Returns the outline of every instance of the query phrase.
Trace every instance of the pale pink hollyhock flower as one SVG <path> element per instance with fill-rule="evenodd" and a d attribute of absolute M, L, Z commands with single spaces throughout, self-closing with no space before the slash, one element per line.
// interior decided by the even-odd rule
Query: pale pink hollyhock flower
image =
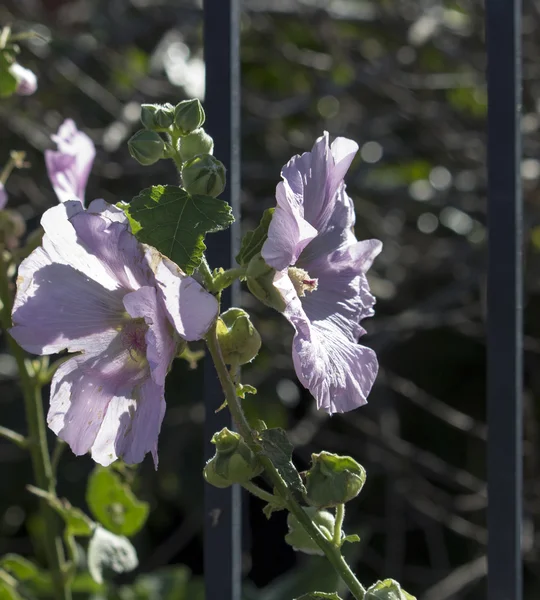
<path fill-rule="evenodd" d="M 78 130 L 73 120 L 67 118 L 60 127 L 56 135 L 52 135 L 51 139 L 57 144 L 57 151 L 51 150 L 45 150 L 45 159 L 49 178 L 60 202 L 65 202 L 71 200 L 80 200 L 84 205 L 85 190 L 95 156 L 95 147 L 88 135 Z"/>
<path fill-rule="evenodd" d="M 157 467 L 157 441 L 165 410 L 164 389 L 165 377 L 178 348 L 179 340 L 201 340 L 217 315 L 218 307 L 216 299 L 175 265 L 152 248 L 141 245 L 131 233 L 124 212 L 100 200 L 94 200 L 85 211 L 79 201 L 72 201 L 57 205 L 44 213 L 41 222 L 45 232 L 42 245 L 23 261 L 19 269 L 11 335 L 28 352 L 44 355 L 67 351 L 74 354 L 55 371 L 51 386 L 50 407 L 47 418 L 49 426 L 78 456 L 90 452 L 96 462 L 106 466 L 121 456 L 128 463 L 138 463 L 150 451 Z"/>
<path fill-rule="evenodd" d="M 4 184 L 0 181 L 0 210 L 4 209 L 7 203 L 8 197 Z"/>
<path fill-rule="evenodd" d="M 25 96 L 34 94 L 37 89 L 37 76 L 30 70 L 17 63 L 15 63 L 10 66 L 9 71 L 17 81 L 17 87 L 15 91 L 18 95 L 23 95 Z"/>
<path fill-rule="evenodd" d="M 315 142 L 312 151 L 292 158 L 282 170 L 283 181 L 278 184 L 276 192 L 277 205 L 262 252 L 263 259 L 277 271 L 273 282 L 287 304 L 283 313 L 296 330 L 292 353 L 296 373 L 301 382 L 315 397 L 318 406 L 330 413 L 346 412 L 365 404 L 378 370 L 378 363 L 374 351 L 357 343 L 358 339 L 365 331 L 359 324 L 362 319 L 373 315 L 374 298 L 371 294 L 365 274 L 383 246 L 379 240 L 357 241 L 352 231 L 355 220 L 353 203 L 346 193 L 343 179 L 358 149 L 357 143 L 345 138 L 337 138 L 330 146 L 328 132 Z"/>

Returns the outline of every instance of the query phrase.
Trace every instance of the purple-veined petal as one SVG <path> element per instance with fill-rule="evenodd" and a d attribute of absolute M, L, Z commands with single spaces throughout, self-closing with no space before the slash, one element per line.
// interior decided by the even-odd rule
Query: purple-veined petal
<path fill-rule="evenodd" d="M 88 452 L 93 445 L 111 404 L 114 411 L 122 399 L 134 399 L 133 391 L 149 377 L 148 364 L 132 355 L 124 343 L 120 332 L 116 332 L 115 337 L 111 335 L 109 345 L 98 352 L 87 351 L 73 357 L 59 367 L 52 380 L 50 406 L 47 419 L 49 426 L 59 437 L 67 442 L 76 456 Z"/>
<path fill-rule="evenodd" d="M 123 299 L 124 306 L 131 317 L 144 319 L 148 329 L 145 336 L 147 345 L 146 355 L 150 365 L 152 377 L 157 384 L 163 386 L 170 365 L 175 354 L 176 344 L 173 338 L 171 325 L 169 323 L 165 310 L 157 296 L 155 287 L 146 286 L 125 295 Z"/>
<path fill-rule="evenodd" d="M 309 337 L 298 331 L 293 340 L 293 361 L 297 375 L 302 384 L 310 391 L 317 401 L 317 407 L 326 410 L 329 414 L 346 412 L 365 405 L 378 371 L 378 361 L 374 351 L 349 340 L 335 325 L 324 322 L 312 324 Z"/>
<path fill-rule="evenodd" d="M 294 264 L 307 244 L 317 235 L 317 231 L 304 219 L 302 206 L 298 204 L 287 182 L 279 182 L 276 191 L 277 206 L 269 226 L 268 237 L 262 248 L 261 255 L 268 264 L 277 270 L 281 270 L 290 265 Z"/>
<path fill-rule="evenodd" d="M 218 304 L 216 298 L 209 293 L 193 278 L 184 274 L 178 266 L 168 259 L 160 255 L 153 248 L 148 248 L 147 257 L 154 271 L 156 280 L 160 289 L 167 313 L 177 332 L 184 340 L 191 341 L 202 339 L 217 316 L 218 310 Z"/>
<path fill-rule="evenodd" d="M 37 248 L 20 264 L 17 282 L 17 291 L 12 314 L 14 326 L 11 330 L 11 334 L 22 347 L 35 354 L 47 354 L 59 352 L 65 349 L 75 352 L 86 349 L 90 346 L 94 350 L 102 344 L 101 336 L 105 336 L 105 341 L 123 319 L 124 309 L 122 302 L 122 295 L 119 290 L 109 290 L 68 265 L 53 262 L 47 252 L 42 248 Z"/>
<path fill-rule="evenodd" d="M 329 255 L 321 255 L 317 260 L 310 262 L 299 261 L 299 266 L 308 271 L 310 277 L 318 279 L 318 287 L 314 292 L 308 293 L 301 299 L 304 311 L 311 322 L 331 322 L 354 342 L 366 331 L 358 324 L 362 319 L 373 316 L 375 299 L 370 292 L 365 273 L 381 250 L 382 244 L 377 240 L 367 240 L 342 247 Z"/>
<path fill-rule="evenodd" d="M 90 138 L 84 133 L 78 130 L 74 122 L 70 119 L 66 119 L 60 127 L 56 135 L 50 137 L 57 145 L 58 151 L 45 150 L 45 159 L 49 178 L 60 202 L 65 202 L 71 200 L 79 200 L 84 203 L 85 189 L 95 156 L 95 147 Z"/>
<path fill-rule="evenodd" d="M 282 176 L 291 189 L 298 202 L 303 205 L 303 217 L 318 231 L 324 230 L 330 217 L 333 213 L 336 201 L 336 193 L 342 184 L 343 178 L 353 159 L 358 147 L 356 143 L 345 138 L 337 138 L 330 148 L 328 132 L 324 132 L 323 136 L 317 139 L 311 151 L 292 158 L 282 170 Z"/>
<path fill-rule="evenodd" d="M 15 63 L 10 66 L 10 73 L 14 76 L 17 81 L 16 94 L 26 96 L 34 94 L 37 89 L 37 77 L 34 72 L 24 67 L 18 63 Z"/>

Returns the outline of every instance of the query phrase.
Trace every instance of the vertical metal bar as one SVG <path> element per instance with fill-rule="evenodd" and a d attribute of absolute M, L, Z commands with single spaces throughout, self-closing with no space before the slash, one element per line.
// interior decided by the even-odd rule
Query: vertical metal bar
<path fill-rule="evenodd" d="M 223 162 L 227 170 L 227 188 L 221 197 L 232 205 L 237 224 L 227 231 L 210 235 L 207 239 L 207 257 L 211 266 L 230 267 L 238 248 L 239 231 L 240 171 L 240 69 L 239 58 L 240 36 L 240 0 L 204 0 L 204 44 L 206 71 L 205 109 L 207 117 L 205 128 L 214 139 L 216 156 Z M 209 600 L 241 600 L 241 489 L 236 485 L 226 489 L 218 489 L 206 484 L 205 489 L 204 549 L 205 597 Z M 227 410 L 214 413 L 224 399 L 212 362 L 205 360 L 204 400 L 206 413 L 205 428 L 205 456 L 210 457 L 214 451 L 209 439 L 217 431 L 226 426 L 233 427 Z M 233 303 L 238 304 L 238 288 L 225 290 L 222 296 L 222 309 L 228 309 Z"/>
<path fill-rule="evenodd" d="M 489 427 L 488 454 L 488 600 L 522 600 L 522 568 L 521 545 L 522 509 L 522 284 L 522 201 L 520 176 L 521 154 L 520 116 L 521 106 L 521 0 L 486 0 L 488 110 L 488 202 L 489 252 L 487 298 L 488 423 Z"/>

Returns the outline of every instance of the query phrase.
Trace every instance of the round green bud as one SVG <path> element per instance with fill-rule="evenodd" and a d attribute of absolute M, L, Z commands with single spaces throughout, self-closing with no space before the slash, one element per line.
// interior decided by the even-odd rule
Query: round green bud
<path fill-rule="evenodd" d="M 205 113 L 203 107 L 198 99 L 192 99 L 190 100 L 185 100 L 177 104 L 174 110 L 174 124 L 181 136 L 183 136 L 194 131 L 203 125 L 205 120 Z"/>
<path fill-rule="evenodd" d="M 249 362 L 255 358 L 259 351 L 261 346 L 261 339 L 259 334 L 251 322 L 248 313 L 241 309 L 237 308 L 231 308 L 221 315 L 217 322 L 217 335 L 223 358 L 227 364 L 242 365 Z"/>
<path fill-rule="evenodd" d="M 171 104 L 167 103 L 163 105 L 155 104 L 141 104 L 141 121 L 146 129 L 154 131 L 164 131 L 170 128 L 174 121 L 174 108 Z"/>
<path fill-rule="evenodd" d="M 24 220 L 18 212 L 10 209 L 0 210 L 0 243 L 10 249 L 14 249 L 18 247 L 22 238 L 26 231 L 26 225 Z"/>
<path fill-rule="evenodd" d="M 295 550 L 310 554 L 324 555 L 324 553 L 308 534 L 292 513 L 288 514 L 287 523 L 289 530 L 285 537 L 285 541 Z M 329 540 L 333 540 L 333 533 L 335 525 L 335 518 L 330 512 L 317 509 L 313 507 L 302 507 L 311 520 L 316 524 L 323 535 Z"/>
<path fill-rule="evenodd" d="M 199 155 L 208 154 L 212 154 L 214 146 L 213 140 L 210 135 L 207 134 L 203 128 L 199 128 L 179 140 L 179 152 L 183 162 L 187 161 Z"/>
<path fill-rule="evenodd" d="M 132 136 L 128 142 L 128 146 L 131 156 L 143 166 L 147 166 L 155 163 L 163 157 L 165 149 L 165 142 L 157 132 L 144 130 L 140 130 Z"/>
<path fill-rule="evenodd" d="M 338 455 L 323 451 L 319 454 L 312 454 L 312 465 L 306 474 L 306 500 L 310 505 L 321 508 L 332 507 L 348 502 L 359 494 L 366 480 L 366 473 L 364 468 L 351 457 Z"/>
<path fill-rule="evenodd" d="M 249 262 L 246 272 L 246 283 L 251 293 L 264 304 L 280 312 L 284 311 L 286 304 L 281 294 L 274 284 L 274 278 L 276 271 L 265 262 L 260 253 L 258 253 Z"/>
<path fill-rule="evenodd" d="M 390 579 L 386 579 L 383 581 L 378 581 L 367 589 L 363 600 L 416 600 L 416 598 L 406 592 L 397 581 Z"/>
<path fill-rule="evenodd" d="M 263 469 L 256 457 L 240 435 L 225 428 L 213 436 L 211 441 L 216 447 L 216 454 L 207 463 L 204 470 L 204 476 L 209 483 L 218 487 L 226 487 L 234 483 L 244 483 L 261 474 Z"/>
<path fill-rule="evenodd" d="M 222 193 L 225 187 L 226 177 L 225 165 L 209 154 L 204 154 L 195 157 L 184 163 L 182 169 L 182 177 L 183 185 L 186 191 L 193 195 L 203 195 L 215 197 Z"/>
<path fill-rule="evenodd" d="M 231 486 L 232 482 L 221 476 L 216 473 L 215 466 L 215 457 L 214 457 L 207 462 L 203 470 L 203 476 L 207 482 L 215 487 L 222 488 L 226 488 Z"/>

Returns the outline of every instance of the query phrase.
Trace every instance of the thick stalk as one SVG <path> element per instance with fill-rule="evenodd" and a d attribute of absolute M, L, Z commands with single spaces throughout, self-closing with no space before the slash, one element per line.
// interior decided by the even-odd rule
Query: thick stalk
<path fill-rule="evenodd" d="M 0 297 L 3 306 L 1 312 L 2 326 L 5 332 L 9 346 L 18 366 L 20 382 L 24 398 L 25 408 L 28 430 L 28 448 L 30 452 L 35 481 L 38 487 L 51 493 L 55 494 L 55 481 L 48 449 L 40 383 L 36 377 L 31 377 L 28 370 L 25 354 L 8 332 L 11 325 L 12 298 L 9 287 L 8 264 L 5 258 L 3 249 L 0 249 Z M 61 535 L 58 529 L 58 516 L 44 500 L 40 500 L 40 507 L 45 529 L 45 547 L 49 566 L 52 576 L 57 600 L 71 600 L 71 593 L 63 573 L 64 561 L 64 555 Z"/>
<path fill-rule="evenodd" d="M 223 359 L 217 338 L 215 324 L 207 334 L 206 341 L 225 395 L 229 409 L 238 430 L 248 445 L 257 455 L 269 478 L 290 512 L 294 515 L 309 535 L 322 550 L 331 564 L 343 580 L 356 600 L 363 600 L 365 593 L 365 589 L 356 577 L 343 557 L 339 548 L 335 546 L 333 541 L 326 538 L 312 521 L 296 500 L 270 459 L 261 453 L 253 432 L 244 414 L 236 394 L 236 390 Z"/>

